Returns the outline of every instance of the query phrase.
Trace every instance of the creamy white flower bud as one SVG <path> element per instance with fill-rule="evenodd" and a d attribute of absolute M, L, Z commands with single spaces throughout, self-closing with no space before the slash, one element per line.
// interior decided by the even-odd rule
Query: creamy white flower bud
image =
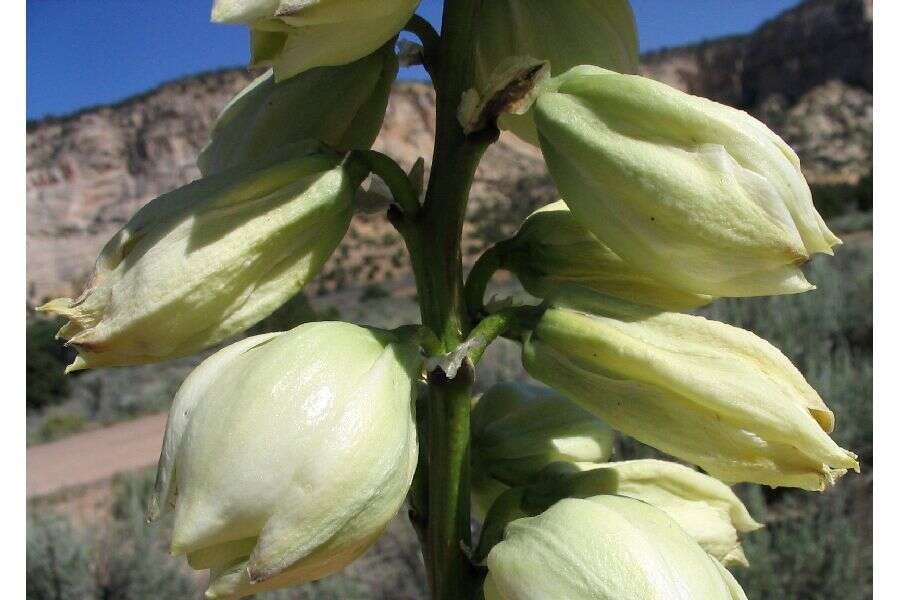
<path fill-rule="evenodd" d="M 315 276 L 347 231 L 352 214 L 354 193 L 365 173 L 333 154 L 311 153 L 309 146 L 288 146 L 265 161 L 241 166 L 194 182 L 149 202 L 104 246 L 85 291 L 78 299 L 60 298 L 38 308 L 70 319 L 58 334 L 78 350 L 78 357 L 67 370 L 156 362 L 193 353 L 239 333 L 275 310 Z"/>
<path fill-rule="evenodd" d="M 277 82 L 316 67 L 343 65 L 370 54 L 398 33 L 416 10 L 419 0 L 215 0 L 212 11 L 212 20 L 221 23 L 244 23 L 251 27 L 252 65 L 272 65 Z"/>
<path fill-rule="evenodd" d="M 155 495 L 148 514 L 151 518 L 174 506 L 175 518 L 171 545 L 173 554 L 185 554 L 193 568 L 212 570 L 207 599 L 230 599 L 319 579 L 344 567 L 373 544 L 400 507 L 408 490 L 417 461 L 413 384 L 422 366 L 417 349 L 387 334 L 343 322 L 307 323 L 285 333 L 258 336 L 230 345 L 202 363 L 183 383 L 171 410 L 159 465 Z"/>
<path fill-rule="evenodd" d="M 612 427 L 658 449 L 699 466 L 717 478 L 730 482 L 744 481 L 821 491 L 850 469 L 859 469 L 855 454 L 839 447 L 827 434 L 833 430 L 835 417 L 812 387 L 781 352 L 751 332 L 696 316 L 665 312 L 600 295 L 583 288 L 562 288 L 524 345 L 523 360 L 529 373 L 604 419 Z"/>
<path fill-rule="evenodd" d="M 208 175 L 257 159 L 277 148 L 307 139 L 318 140 L 337 150 L 368 149 L 374 141 L 382 125 L 392 83 L 396 77 L 398 66 L 396 55 L 391 48 L 382 48 L 374 53 L 347 65 L 314 69 L 277 84 L 271 69 L 249 84 L 226 105 L 213 127 L 210 140 L 201 151 L 197 162 L 202 174 Z"/>
<path fill-rule="evenodd" d="M 641 500 L 662 510 L 693 538 L 706 552 L 727 566 L 748 566 L 740 541 L 741 535 L 763 527 L 753 519 L 745 506 L 729 486 L 718 480 L 681 464 L 663 460 L 643 459 L 601 464 L 582 462 L 555 466 L 564 466 L 574 481 L 566 490 L 573 497 L 590 497 L 601 494 L 614 494 Z"/>
<path fill-rule="evenodd" d="M 493 501 L 509 486 L 525 483 L 545 467 L 557 461 L 588 461 L 592 463 L 606 462 L 613 453 L 614 434 L 611 428 L 589 412 L 552 390 L 521 384 L 506 383 L 493 386 L 479 399 L 472 412 L 471 420 L 472 440 L 472 490 L 475 506 L 482 515 L 486 514 Z"/>
<path fill-rule="evenodd" d="M 540 515 L 516 520 L 507 526 L 505 538 L 492 549 L 487 560 L 489 572 L 484 585 L 485 600 L 545 600 L 549 598 L 564 598 L 568 600 L 650 600 L 662 598 L 669 600 L 730 600 L 743 597 L 739 587 L 717 562 L 707 555 L 694 540 L 661 510 L 638 500 L 616 496 L 599 496 L 589 499 L 563 499 Z"/>
<path fill-rule="evenodd" d="M 501 246 L 503 267 L 513 271 L 529 294 L 545 299 L 562 285 L 568 283 L 577 284 L 613 296 L 638 303 L 679 311 L 697 307 L 711 302 L 714 298 L 677 289 L 668 284 L 662 283 L 623 260 L 581 224 L 572 214 L 562 199 L 534 212 L 526 219 L 515 237 Z"/>
<path fill-rule="evenodd" d="M 623 75 L 595 67 L 577 67 L 547 82 L 531 109 L 540 137 L 540 144 L 551 175 L 575 217 L 625 261 L 678 289 L 714 296 L 748 296 L 803 292 L 812 288 L 798 267 L 814 253 L 829 253 L 838 242 L 816 211 L 796 154 L 773 132 L 744 112 L 688 94 L 643 77 Z"/>

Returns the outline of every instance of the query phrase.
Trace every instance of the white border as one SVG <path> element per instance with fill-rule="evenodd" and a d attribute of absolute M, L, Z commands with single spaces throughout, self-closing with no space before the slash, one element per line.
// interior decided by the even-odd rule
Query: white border
<path fill-rule="evenodd" d="M 25 598 L 25 444 L 25 368 L 24 359 L 26 278 L 25 273 L 25 222 L 26 202 L 25 125 L 26 121 L 25 82 L 25 39 L 26 3 L 17 1 L 4 6 L 4 17 L 0 31 L 0 53 L 8 70 L 4 76 L 5 84 L 0 95 L 0 191 L 3 217 L 0 221 L 0 259 L 3 286 L 0 290 L 2 333 L 5 343 L 0 344 L 0 387 L 3 391 L 0 437 L 4 493 L 0 497 L 0 512 L 2 516 L 5 542 L 0 550 L 4 595 L 11 598 Z"/>
<path fill-rule="evenodd" d="M 875 274 L 874 407 L 874 451 L 878 464 L 888 464 L 884 477 L 875 478 L 875 598 L 895 598 L 894 541 L 900 538 L 900 516 L 897 509 L 899 478 L 893 473 L 899 440 L 900 404 L 895 376 L 900 368 L 896 359 L 900 353 L 896 350 L 900 337 L 900 287 L 896 275 L 900 266 L 900 253 L 892 227 L 898 223 L 900 186 L 894 182 L 900 171 L 900 81 L 895 71 L 900 57 L 900 43 L 893 27 L 900 22 L 900 2 L 883 0 L 877 5 L 875 24 L 875 123 L 874 182 L 875 186 L 874 265 Z M 4 6 L 4 30 L 0 40 L 0 53 L 6 60 L 6 85 L 0 98 L 2 152 L 0 158 L 3 210 L 0 240 L 4 284 L 1 295 L 4 344 L 0 344 L 0 362 L 3 366 L 2 383 L 3 395 L 0 440 L 2 444 L 4 493 L 0 497 L 4 528 L 1 564 L 4 571 L 4 595 L 11 598 L 25 597 L 25 372 L 24 368 L 25 228 L 25 2 L 11 2 Z"/>
<path fill-rule="evenodd" d="M 873 453 L 875 464 L 888 465 L 882 477 L 874 477 L 874 598 L 896 598 L 894 549 L 900 527 L 897 509 L 899 479 L 892 473 L 891 465 L 896 458 L 900 435 L 896 429 L 900 413 L 894 376 L 898 372 L 896 343 L 900 334 L 900 318 L 897 311 L 899 287 L 897 277 L 900 254 L 892 229 L 898 221 L 897 188 L 895 178 L 900 170 L 897 137 L 900 133 L 900 119 L 896 107 L 900 106 L 900 83 L 897 78 L 896 67 L 900 52 L 900 44 L 892 26 L 900 20 L 900 3 L 880 1 L 877 5 L 874 24 L 874 77 L 875 81 L 874 118 L 874 207 L 873 244 L 874 278 L 874 394 Z"/>

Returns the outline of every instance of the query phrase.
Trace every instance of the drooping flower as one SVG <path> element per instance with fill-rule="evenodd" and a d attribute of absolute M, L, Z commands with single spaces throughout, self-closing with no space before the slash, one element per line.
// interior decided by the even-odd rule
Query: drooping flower
<path fill-rule="evenodd" d="M 828 435 L 834 428 L 834 415 L 783 353 L 748 331 L 697 316 L 665 312 L 600 295 L 580 287 L 562 288 L 523 346 L 523 361 L 530 375 L 550 385 L 603 419 L 615 429 L 674 456 L 697 465 L 727 483 L 745 481 L 820 491 L 850 469 L 859 469 L 855 454 L 841 448 Z"/>
<path fill-rule="evenodd" d="M 639 600 L 663 598 L 674 600 L 731 600 L 745 597 L 731 576 L 664 512 L 639 500 L 617 496 L 606 495 L 585 499 L 563 499 L 536 517 L 519 518 L 507 526 L 504 540 L 493 547 L 487 559 L 488 573 L 484 586 L 485 600 L 544 600 L 548 598 L 565 598 L 569 600 L 618 600 L 624 598 Z"/>
<path fill-rule="evenodd" d="M 540 484 L 551 490 L 557 489 L 568 497 L 588 498 L 602 494 L 613 494 L 641 500 L 662 510 L 699 544 L 709 554 L 727 566 L 748 565 L 740 540 L 742 534 L 754 531 L 762 526 L 753 519 L 745 506 L 729 486 L 718 480 L 681 464 L 663 460 L 641 459 L 600 464 L 583 462 L 553 464 L 542 472 Z"/>
<path fill-rule="evenodd" d="M 67 370 L 156 362 L 197 352 L 246 329 L 275 310 L 314 277 L 345 234 L 352 214 L 354 192 L 366 173 L 334 154 L 312 151 L 307 143 L 284 148 L 263 161 L 247 164 L 199 180 L 157 198 L 145 205 L 103 248 L 85 291 L 77 299 L 59 298 L 38 308 L 70 319 L 58 334 L 79 352 L 77 359 Z"/>
<path fill-rule="evenodd" d="M 514 272 L 527 292 L 542 298 L 550 296 L 561 285 L 569 283 L 576 284 L 619 298 L 666 309 L 679 311 L 697 307 L 709 303 L 713 298 L 673 288 L 670 284 L 664 284 L 627 263 L 588 230 L 573 215 L 562 199 L 534 212 L 525 220 L 516 236 L 501 246 L 503 267 Z"/>
<path fill-rule="evenodd" d="M 279 147 L 309 139 L 318 140 L 337 150 L 368 149 L 374 141 L 382 125 L 391 87 L 398 70 L 397 58 L 392 48 L 385 47 L 372 54 L 346 65 L 316 68 L 278 84 L 271 69 L 253 81 L 230 101 L 219 116 L 213 128 L 210 139 L 198 157 L 198 166 L 204 175 L 210 175 L 261 157 Z"/>
<path fill-rule="evenodd" d="M 802 292 L 812 288 L 798 267 L 814 253 L 829 253 L 839 241 L 829 230 L 814 206 L 796 154 L 765 125 L 741 111 L 685 93 L 646 78 L 586 66 L 577 67 L 545 83 L 529 112 L 534 118 L 549 171 L 573 215 L 619 257 L 659 281 L 698 294 L 717 296 L 751 296 Z"/>
<path fill-rule="evenodd" d="M 148 515 L 151 519 L 174 506 L 173 554 L 186 554 L 192 568 L 212 570 L 207 599 L 230 599 L 322 578 L 344 567 L 373 544 L 401 506 L 410 485 L 417 458 L 413 389 L 422 361 L 415 347 L 388 334 L 346 323 L 322 322 L 304 324 L 288 332 L 252 337 L 227 347 L 202 363 L 184 382 L 172 406 L 160 460 L 155 493 Z"/>
<path fill-rule="evenodd" d="M 497 384 L 482 395 L 473 409 L 471 418 L 472 438 L 472 490 L 476 508 L 485 515 L 497 496 L 510 486 L 524 483 L 548 465 L 557 461 L 588 461 L 592 463 L 606 462 L 613 452 L 614 434 L 610 427 L 582 408 L 552 390 L 521 384 Z"/>
<path fill-rule="evenodd" d="M 212 20 L 221 23 L 243 23 L 251 27 L 251 64 L 255 66 L 265 65 L 273 67 L 276 81 L 280 81 L 316 67 L 344 65 L 370 54 L 397 34 L 408 21 L 418 6 L 418 0 L 215 0 L 212 11 Z"/>

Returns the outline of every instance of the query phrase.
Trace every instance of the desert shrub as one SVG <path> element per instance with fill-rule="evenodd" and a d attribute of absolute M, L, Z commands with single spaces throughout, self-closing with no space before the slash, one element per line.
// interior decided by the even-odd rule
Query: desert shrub
<path fill-rule="evenodd" d="M 856 211 L 872 211 L 873 181 L 871 173 L 861 178 L 856 184 L 843 183 L 829 184 L 811 184 L 811 189 L 815 206 L 825 219 Z"/>
<path fill-rule="evenodd" d="M 359 302 L 363 303 L 371 300 L 375 300 L 390 297 L 390 293 L 381 286 L 375 283 L 373 283 L 365 286 L 359 296 Z"/>
<path fill-rule="evenodd" d="M 64 375 L 64 370 L 74 357 L 74 353 L 53 338 L 60 327 L 59 320 L 35 318 L 26 323 L 26 406 L 31 411 L 40 410 L 61 403 L 69 393 L 69 379 Z"/>
<path fill-rule="evenodd" d="M 842 484 L 823 494 L 791 493 L 775 506 L 765 504 L 762 488 L 749 486 L 742 491 L 750 509 L 759 520 L 766 522 L 766 527 L 747 536 L 744 546 L 751 567 L 735 572 L 749 598 L 756 600 L 804 600 L 863 599 L 872 597 L 871 505 L 864 499 L 871 496 L 871 488 L 857 481 L 845 480 Z"/>
<path fill-rule="evenodd" d="M 111 508 L 111 512 L 114 519 L 121 522 L 128 522 L 136 517 L 143 521 L 143 517 L 154 489 L 155 477 L 155 471 L 149 469 L 130 473 L 124 473 L 116 476 L 112 483 L 114 498 Z"/>
<path fill-rule="evenodd" d="M 827 357 L 818 362 L 808 365 L 805 372 L 811 384 L 821 395 L 836 415 L 836 426 L 832 436 L 838 444 L 857 453 L 865 471 L 872 465 L 873 406 L 872 402 L 873 392 L 872 381 L 873 365 L 871 352 L 857 351 L 847 346 L 839 346 Z"/>
<path fill-rule="evenodd" d="M 873 213 L 870 211 L 862 212 L 854 211 L 833 218 L 828 220 L 828 226 L 839 235 L 846 232 L 851 232 L 867 230 L 872 230 L 873 226 Z"/>
<path fill-rule="evenodd" d="M 39 513 L 28 517 L 26 529 L 26 599 L 31 600 L 69 600 L 75 598 L 97 598 L 97 591 L 91 568 L 90 547 L 86 542 L 83 535 L 75 529 L 67 518 L 51 513 Z"/>
<path fill-rule="evenodd" d="M 819 184 L 811 186 L 814 203 L 821 215 L 826 219 L 843 214 L 852 210 L 856 206 L 854 190 L 854 185 L 840 183 L 842 184 Z"/>
<path fill-rule="evenodd" d="M 113 482 L 114 499 L 112 506 L 112 523 L 93 538 L 96 561 L 96 580 L 102 598 L 112 600 L 140 600 L 154 598 L 190 598 L 197 594 L 196 586 L 182 560 L 172 560 L 167 551 L 167 546 L 171 525 L 171 515 L 159 524 L 147 526 L 144 516 L 153 488 L 155 473 L 150 470 L 117 476 Z"/>
<path fill-rule="evenodd" d="M 257 600 L 369 600 L 375 597 L 370 586 L 345 575 L 339 574 L 318 581 L 309 583 L 299 587 L 285 589 L 256 595 Z"/>
<path fill-rule="evenodd" d="M 75 414 L 64 412 L 56 412 L 46 415 L 42 422 L 38 432 L 37 441 L 44 443 L 59 439 L 75 433 L 81 432 L 90 427 L 90 422 L 79 414 Z"/>
<path fill-rule="evenodd" d="M 79 531 L 66 517 L 48 512 L 44 509 L 35 509 L 29 519 L 27 534 L 27 560 L 26 575 L 29 600 L 147 600 L 159 598 L 177 599 L 195 597 L 198 591 L 183 562 L 172 560 L 166 551 L 165 541 L 168 537 L 169 522 L 165 521 L 159 526 L 148 527 L 144 521 L 144 511 L 152 488 L 153 474 L 148 471 L 117 478 L 112 485 L 115 494 L 110 522 Z"/>
<path fill-rule="evenodd" d="M 873 174 L 870 172 L 859 180 L 856 189 L 857 209 L 860 211 L 871 211 L 873 207 Z"/>
<path fill-rule="evenodd" d="M 819 257 L 812 261 L 807 271 L 807 278 L 817 286 L 816 290 L 802 294 L 755 298 L 718 300 L 700 312 L 711 318 L 748 329 L 771 342 L 792 359 L 802 371 L 842 344 L 861 349 L 872 348 L 872 247 L 859 244 L 849 245 L 838 250 L 835 257 Z"/>

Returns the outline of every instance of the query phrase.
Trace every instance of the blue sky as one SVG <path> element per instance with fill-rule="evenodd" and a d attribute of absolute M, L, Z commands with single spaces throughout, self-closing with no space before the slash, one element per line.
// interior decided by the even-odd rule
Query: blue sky
<path fill-rule="evenodd" d="M 206 70 L 245 64 L 248 57 L 248 35 L 244 27 L 213 25 L 207 20 L 212 0 L 27 0 L 27 23 L 26 42 L 27 60 L 27 118 L 67 113 L 92 105 L 110 103 L 147 90 L 165 81 Z M 642 51 L 752 30 L 762 22 L 797 4 L 796 0 L 632 0 L 638 23 Z M 441 0 L 422 0 L 419 12 L 434 23 L 439 24 Z M 407 78 L 423 78 L 421 70 L 408 69 L 400 75 Z"/>

